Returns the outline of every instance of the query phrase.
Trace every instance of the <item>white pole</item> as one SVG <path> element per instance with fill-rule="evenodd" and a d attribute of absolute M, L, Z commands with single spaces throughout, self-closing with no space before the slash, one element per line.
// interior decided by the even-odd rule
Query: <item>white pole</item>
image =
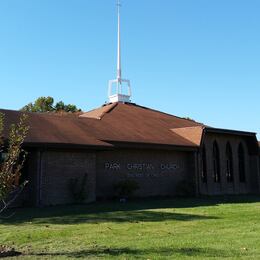
<path fill-rule="evenodd" d="M 120 20 L 120 9 L 121 5 L 120 0 L 117 0 L 117 5 L 118 25 L 118 33 L 117 38 L 118 36 L 117 43 L 117 76 L 115 80 L 110 80 L 109 83 L 109 101 L 113 103 L 114 102 L 131 102 L 130 98 L 131 96 L 131 89 L 130 80 L 124 79 L 122 79 L 121 57 L 121 49 Z M 128 87 L 128 96 L 127 93 L 123 94 L 123 84 L 121 83 L 127 83 Z M 114 84 L 116 84 L 116 93 L 114 94 L 112 93 L 113 85 Z"/>
<path fill-rule="evenodd" d="M 117 78 L 119 82 L 120 86 L 121 84 L 121 47 L 120 30 L 120 9 L 121 3 L 120 5 L 120 0 L 117 1 L 118 13 L 118 42 L 117 59 Z"/>

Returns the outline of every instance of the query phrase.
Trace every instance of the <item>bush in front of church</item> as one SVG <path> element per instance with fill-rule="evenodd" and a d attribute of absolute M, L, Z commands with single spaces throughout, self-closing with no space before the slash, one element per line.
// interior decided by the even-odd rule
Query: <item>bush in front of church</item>
<path fill-rule="evenodd" d="M 116 194 L 116 196 L 120 198 L 121 199 L 127 199 L 133 196 L 135 192 L 139 189 L 139 185 L 136 181 L 132 180 L 122 180 L 114 185 L 114 190 Z"/>

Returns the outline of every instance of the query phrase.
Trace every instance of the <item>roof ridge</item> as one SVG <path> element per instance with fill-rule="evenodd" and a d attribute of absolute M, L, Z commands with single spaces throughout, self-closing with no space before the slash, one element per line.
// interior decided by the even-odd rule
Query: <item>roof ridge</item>
<path fill-rule="evenodd" d="M 202 124 L 201 125 L 193 126 L 189 126 L 179 127 L 171 128 L 171 130 L 183 129 L 187 129 L 190 128 L 188 129 L 193 128 L 204 128 L 202 129 L 206 128 L 206 126 Z"/>
<path fill-rule="evenodd" d="M 118 105 L 117 101 L 116 103 L 111 103 L 111 106 L 108 106 L 106 110 L 101 113 L 100 118 L 101 119 L 108 113 L 109 113 Z"/>
<path fill-rule="evenodd" d="M 183 127 L 177 128 L 173 128 L 170 130 L 179 136 L 180 136 L 193 143 L 198 146 L 200 146 L 202 138 L 202 135 L 205 128 L 206 127 L 202 126 L 198 125 L 200 126 Z"/>
<path fill-rule="evenodd" d="M 188 121 L 198 123 L 196 124 L 205 125 L 202 123 L 198 122 L 195 120 L 191 119 L 178 116 L 172 114 L 157 110 L 156 109 L 143 106 L 139 105 L 135 103 L 126 103 L 124 104 L 131 105 L 145 109 L 155 112 L 169 116 L 170 116 L 180 119 Z"/>
<path fill-rule="evenodd" d="M 81 118 L 89 118 L 101 120 L 105 115 L 113 110 L 118 104 L 117 101 L 116 103 L 112 103 L 106 104 L 98 108 L 94 109 L 93 109 L 84 113 L 78 116 Z M 96 114 L 94 113 L 97 112 Z"/>

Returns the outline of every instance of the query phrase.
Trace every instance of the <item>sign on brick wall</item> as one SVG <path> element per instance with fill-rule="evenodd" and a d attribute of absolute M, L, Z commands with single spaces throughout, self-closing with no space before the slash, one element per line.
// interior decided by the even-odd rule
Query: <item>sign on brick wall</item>
<path fill-rule="evenodd" d="M 104 166 L 105 171 L 115 173 L 126 172 L 128 177 L 156 177 L 167 176 L 174 173 L 181 168 L 179 165 L 175 163 L 160 163 L 156 164 L 152 163 L 135 163 L 129 162 L 131 163 L 110 162 L 106 162 L 105 161 Z"/>

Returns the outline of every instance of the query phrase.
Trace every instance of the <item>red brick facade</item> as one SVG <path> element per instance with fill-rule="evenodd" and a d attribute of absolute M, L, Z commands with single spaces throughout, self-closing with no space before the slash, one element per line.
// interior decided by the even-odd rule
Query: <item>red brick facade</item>
<path fill-rule="evenodd" d="M 247 143 L 242 136 L 213 134 L 212 133 L 206 135 L 203 142 L 202 149 L 205 144 L 206 164 L 206 168 L 207 182 L 203 182 L 202 176 L 203 166 L 202 150 L 201 148 L 200 156 L 199 173 L 200 171 L 199 184 L 199 190 L 200 194 L 214 195 L 223 194 L 234 194 L 259 193 L 259 168 L 258 164 L 257 155 L 251 154 Z M 219 152 L 220 156 L 219 160 L 220 164 L 220 182 L 215 182 L 213 177 L 214 173 L 213 152 L 213 145 L 215 141 L 219 148 Z M 239 145 L 242 145 L 244 149 L 245 165 L 245 182 L 241 182 L 239 179 L 239 158 L 238 153 L 239 149 Z M 228 181 L 227 174 L 227 167 L 226 148 L 229 143 L 232 151 L 232 157 L 233 179 L 232 181 Z"/>
<path fill-rule="evenodd" d="M 209 133 L 205 134 L 200 148 L 196 150 L 168 149 L 145 149 L 123 148 L 103 151 L 93 150 L 44 150 L 30 153 L 30 182 L 27 188 L 27 196 L 23 195 L 23 202 L 28 201 L 33 205 L 44 206 L 50 205 L 75 203 L 69 188 L 70 179 L 75 178 L 81 181 L 85 173 L 88 175 L 86 187 L 86 198 L 85 202 L 95 201 L 97 199 L 107 199 L 115 197 L 114 185 L 120 181 L 129 179 L 134 180 L 140 185 L 134 196 L 141 197 L 166 196 L 179 196 L 184 185 L 190 185 L 190 189 L 194 196 L 199 195 L 214 195 L 259 193 L 259 168 L 258 155 L 251 153 L 247 140 L 243 136 Z M 213 142 L 216 142 L 219 149 L 220 179 L 219 183 L 214 181 Z M 238 148 L 241 143 L 243 145 L 245 154 L 245 182 L 239 181 L 239 163 Z M 228 142 L 232 150 L 232 161 L 233 177 L 232 181 L 227 179 L 226 148 Z M 205 147 L 205 151 L 207 182 L 203 181 L 202 176 L 203 164 L 202 147 Z"/>

